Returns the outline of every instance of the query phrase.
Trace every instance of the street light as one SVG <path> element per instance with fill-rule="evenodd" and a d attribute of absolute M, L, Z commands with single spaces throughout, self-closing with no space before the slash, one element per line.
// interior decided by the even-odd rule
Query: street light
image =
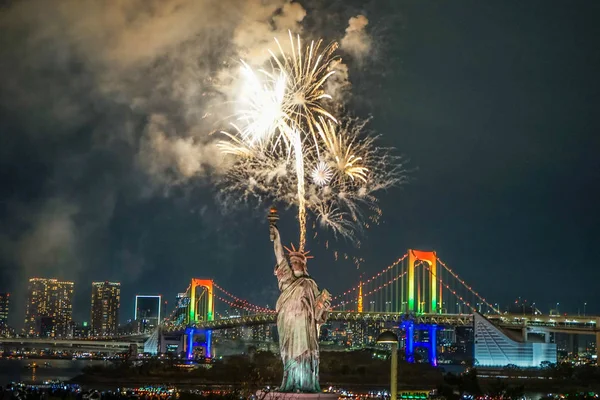
<path fill-rule="evenodd" d="M 586 316 L 586 310 L 587 302 L 584 302 L 584 316 Z"/>
<path fill-rule="evenodd" d="M 396 334 L 390 331 L 383 331 L 378 337 L 376 341 L 379 344 L 391 344 L 391 372 L 390 377 L 391 381 L 390 386 L 390 400 L 397 400 L 397 367 L 398 359 L 397 361 L 398 338 Z"/>

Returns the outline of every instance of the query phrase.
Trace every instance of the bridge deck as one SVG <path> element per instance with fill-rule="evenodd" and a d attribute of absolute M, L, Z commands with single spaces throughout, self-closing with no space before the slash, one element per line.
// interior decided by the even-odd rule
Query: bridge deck
<path fill-rule="evenodd" d="M 222 329 L 231 328 L 239 326 L 249 326 L 276 323 L 277 317 L 277 313 L 264 313 L 238 317 L 220 319 L 212 321 L 200 321 L 189 326 L 201 329 Z M 346 311 L 334 311 L 329 314 L 328 321 L 349 321 L 400 322 L 409 318 L 406 314 L 378 312 L 366 312 L 362 313 Z M 460 326 L 472 324 L 472 316 L 469 314 L 422 314 L 411 318 L 418 323 L 435 323 L 443 325 L 458 325 Z M 183 329 L 183 327 L 177 326 L 167 327 L 167 331 L 174 331 Z"/>
<path fill-rule="evenodd" d="M 104 348 L 129 348 L 130 345 L 139 343 L 140 342 L 128 341 L 96 340 L 83 340 L 61 339 L 28 338 L 0 338 L 0 345 L 7 344 L 36 345 L 44 345 L 56 347 L 61 346 L 77 347 Z"/>
<path fill-rule="evenodd" d="M 557 332 L 586 333 L 594 333 L 600 331 L 600 317 L 591 316 L 587 317 L 552 316 L 534 315 L 505 314 L 499 315 L 495 314 L 485 316 L 499 326 L 509 328 L 528 328 Z M 465 326 L 473 324 L 473 314 L 427 314 L 411 315 L 387 312 L 366 312 L 360 313 L 353 311 L 334 311 L 329 314 L 328 321 L 343 321 L 388 322 L 399 323 L 404 320 L 411 319 L 417 323 L 432 323 L 451 326 Z M 212 321 L 200 321 L 188 326 L 200 329 L 224 329 L 242 326 L 249 326 L 276 323 L 277 319 L 277 313 L 263 313 L 245 316 L 219 319 Z M 169 326 L 166 331 L 180 331 L 185 328 L 181 326 Z"/>

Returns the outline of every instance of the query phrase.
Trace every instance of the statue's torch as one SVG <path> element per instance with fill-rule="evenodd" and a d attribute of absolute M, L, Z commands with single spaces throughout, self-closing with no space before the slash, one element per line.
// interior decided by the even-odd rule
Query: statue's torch
<path fill-rule="evenodd" d="M 276 227 L 277 221 L 279 220 L 279 216 L 275 207 L 272 207 L 270 210 L 267 218 L 269 222 L 269 227 Z M 270 240 L 274 242 L 275 238 L 272 230 L 270 228 Z"/>

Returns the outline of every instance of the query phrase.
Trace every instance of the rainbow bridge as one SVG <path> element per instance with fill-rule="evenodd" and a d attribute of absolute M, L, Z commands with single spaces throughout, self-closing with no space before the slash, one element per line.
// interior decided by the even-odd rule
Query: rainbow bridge
<path fill-rule="evenodd" d="M 559 315 L 558 310 L 552 310 L 550 315 L 543 315 L 534 303 L 523 307 L 523 313 L 502 313 L 498 304 L 489 302 L 468 284 L 433 252 L 409 249 L 404 255 L 370 278 L 361 280 L 353 287 L 333 297 L 329 322 L 379 323 L 389 328 L 398 329 L 403 336 L 407 360 L 414 360 L 415 346 L 427 348 L 430 363 L 436 365 L 436 336 L 439 329 L 452 329 L 462 326 L 472 327 L 479 339 L 475 341 L 475 358 L 479 364 L 492 366 L 512 364 L 523 366 L 539 366 L 541 361 L 556 362 L 556 345 L 550 341 L 550 333 L 586 334 L 596 336 L 596 341 L 600 344 L 600 317 Z M 188 358 L 194 358 L 198 348 L 204 356 L 212 356 L 212 331 L 248 326 L 275 324 L 277 316 L 275 310 L 251 303 L 229 292 L 210 279 L 192 279 L 186 291 L 180 295 L 182 301 L 145 344 L 153 352 L 164 350 L 169 337 L 181 337 L 178 342 Z M 216 310 L 216 306 L 239 310 L 239 315 L 233 316 Z M 531 354 L 530 359 L 519 359 L 520 354 Z M 534 336 L 540 336 L 542 342 L 529 340 Z M 600 361 L 600 350 L 597 346 L 597 356 Z"/>

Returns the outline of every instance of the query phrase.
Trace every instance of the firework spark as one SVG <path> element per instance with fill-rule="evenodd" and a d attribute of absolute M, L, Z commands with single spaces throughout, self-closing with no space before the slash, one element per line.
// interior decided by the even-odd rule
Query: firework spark
<path fill-rule="evenodd" d="M 324 186 L 328 184 L 331 180 L 333 176 L 333 173 L 331 169 L 328 164 L 323 161 L 319 161 L 316 166 L 312 170 L 311 175 L 313 183 L 319 186 Z"/>
<path fill-rule="evenodd" d="M 297 207 L 300 226 L 300 248 L 304 249 L 306 230 L 306 214 L 307 210 L 316 216 L 319 225 L 330 228 L 336 235 L 353 238 L 356 232 L 372 222 L 377 222 L 381 212 L 376 205 L 375 192 L 401 183 L 404 175 L 398 158 L 390 155 L 387 149 L 375 146 L 375 137 L 365 134 L 366 121 L 346 118 L 340 123 L 328 109 L 331 105 L 331 98 L 324 89 L 338 59 L 333 55 L 337 47 L 336 43 L 323 47 L 321 39 L 303 48 L 299 37 L 294 39 L 290 34 L 290 52 L 285 52 L 278 41 L 279 54 L 272 53 L 267 67 L 255 71 L 243 62 L 241 70 L 244 81 L 232 132 L 222 132 L 226 136 L 217 144 L 222 152 L 233 156 L 234 161 L 226 176 L 223 193 L 230 198 L 245 201 L 255 198 L 261 201 L 267 200 Z"/>

